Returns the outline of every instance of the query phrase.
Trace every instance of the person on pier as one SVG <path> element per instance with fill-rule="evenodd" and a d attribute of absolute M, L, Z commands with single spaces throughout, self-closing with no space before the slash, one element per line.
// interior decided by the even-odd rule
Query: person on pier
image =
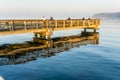
<path fill-rule="evenodd" d="M 46 20 L 44 16 L 43 15 L 42 19 L 44 22 Z"/>
<path fill-rule="evenodd" d="M 71 18 L 69 16 L 67 20 L 71 20 Z"/>
<path fill-rule="evenodd" d="M 54 20 L 54 19 L 51 15 L 50 20 Z"/>
<path fill-rule="evenodd" d="M 41 18 L 43 21 L 44 22 L 40 25 L 44 26 L 45 24 L 45 20 L 46 20 L 44 16 Z"/>
<path fill-rule="evenodd" d="M 82 20 L 85 20 L 85 17 L 83 17 Z"/>

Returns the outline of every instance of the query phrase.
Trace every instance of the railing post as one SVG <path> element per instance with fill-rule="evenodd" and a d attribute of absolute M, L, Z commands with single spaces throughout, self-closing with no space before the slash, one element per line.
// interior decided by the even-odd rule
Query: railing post
<path fill-rule="evenodd" d="M 24 30 L 27 30 L 27 21 L 25 19 L 24 24 Z"/>
<path fill-rule="evenodd" d="M 55 27 L 56 29 L 58 24 L 57 23 L 57 19 L 55 22 Z"/>
<path fill-rule="evenodd" d="M 14 29 L 14 21 L 11 21 L 11 31 L 15 30 Z"/>
<path fill-rule="evenodd" d="M 10 32 L 11 30 L 11 22 L 9 20 L 9 26 L 8 27 Z"/>
<path fill-rule="evenodd" d="M 73 25 L 72 20 L 70 20 L 70 27 L 74 26 Z"/>
<path fill-rule="evenodd" d="M 39 27 L 39 21 L 37 19 L 36 24 L 36 29 L 40 28 Z"/>
<path fill-rule="evenodd" d="M 88 19 L 87 22 L 87 26 L 89 29 L 90 25 L 90 19 Z"/>
<path fill-rule="evenodd" d="M 96 19 L 94 19 L 94 25 L 96 25 Z"/>
<path fill-rule="evenodd" d="M 96 25 L 98 25 L 98 20 L 96 18 Z"/>
<path fill-rule="evenodd" d="M 65 28 L 65 20 L 63 20 L 63 28 Z"/>
<path fill-rule="evenodd" d="M 79 25 L 80 21 L 81 20 L 77 20 L 77 27 L 81 25 Z"/>
<path fill-rule="evenodd" d="M 85 26 L 85 20 L 82 20 L 82 25 Z"/>
<path fill-rule="evenodd" d="M 93 25 L 93 21 L 92 18 L 90 24 Z"/>
<path fill-rule="evenodd" d="M 97 25 L 100 25 L 100 20 L 99 18 L 98 21 L 99 24 Z"/>
<path fill-rule="evenodd" d="M 99 19 L 97 19 L 97 25 L 99 25 Z"/>
<path fill-rule="evenodd" d="M 49 26 L 49 20 L 46 20 L 45 22 L 46 24 L 47 29 Z"/>

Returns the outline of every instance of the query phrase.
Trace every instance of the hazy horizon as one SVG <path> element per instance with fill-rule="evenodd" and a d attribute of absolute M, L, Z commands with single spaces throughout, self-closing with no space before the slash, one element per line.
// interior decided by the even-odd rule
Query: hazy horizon
<path fill-rule="evenodd" d="M 119 12 L 120 6 L 118 1 L 116 1 L 112 0 L 108 2 L 109 1 L 99 0 L 100 1 L 96 0 L 70 0 L 72 1 L 68 0 L 58 0 L 60 1 L 54 0 L 0 0 L 0 19 L 21 19 L 28 18 L 26 19 L 36 18 L 38 19 L 42 17 L 42 16 L 46 16 L 44 17 L 49 18 L 51 16 L 53 16 L 55 18 L 65 18 L 69 17 L 74 18 L 91 17 L 93 15 L 97 13 L 106 12 Z"/>

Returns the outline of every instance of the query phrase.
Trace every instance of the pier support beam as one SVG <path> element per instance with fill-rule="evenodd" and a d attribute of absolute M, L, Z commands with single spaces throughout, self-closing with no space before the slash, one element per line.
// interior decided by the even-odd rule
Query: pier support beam
<path fill-rule="evenodd" d="M 14 29 L 14 21 L 11 21 L 11 31 L 15 30 Z"/>
<path fill-rule="evenodd" d="M 96 29 L 94 29 L 94 34 L 96 31 Z"/>
<path fill-rule="evenodd" d="M 86 33 L 86 28 L 84 28 L 84 32 Z"/>
<path fill-rule="evenodd" d="M 79 45 L 77 41 L 76 43 L 76 47 L 79 47 Z"/>
<path fill-rule="evenodd" d="M 70 42 L 70 48 L 73 48 L 73 44 L 74 43 Z"/>

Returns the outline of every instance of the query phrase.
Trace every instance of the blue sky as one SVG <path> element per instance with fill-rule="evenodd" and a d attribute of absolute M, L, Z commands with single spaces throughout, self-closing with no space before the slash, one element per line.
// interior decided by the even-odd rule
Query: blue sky
<path fill-rule="evenodd" d="M 89 17 L 96 13 L 103 12 L 119 12 L 120 10 L 120 0 L 0 0 L 0 19 L 9 18 L 19 18 L 17 19 L 22 18 L 42 18 L 40 17 L 45 16 L 46 18 L 50 18 L 48 17 L 53 16 L 55 18 L 65 18 L 69 16 L 73 18 L 82 18 L 83 16 L 88 17 Z"/>

